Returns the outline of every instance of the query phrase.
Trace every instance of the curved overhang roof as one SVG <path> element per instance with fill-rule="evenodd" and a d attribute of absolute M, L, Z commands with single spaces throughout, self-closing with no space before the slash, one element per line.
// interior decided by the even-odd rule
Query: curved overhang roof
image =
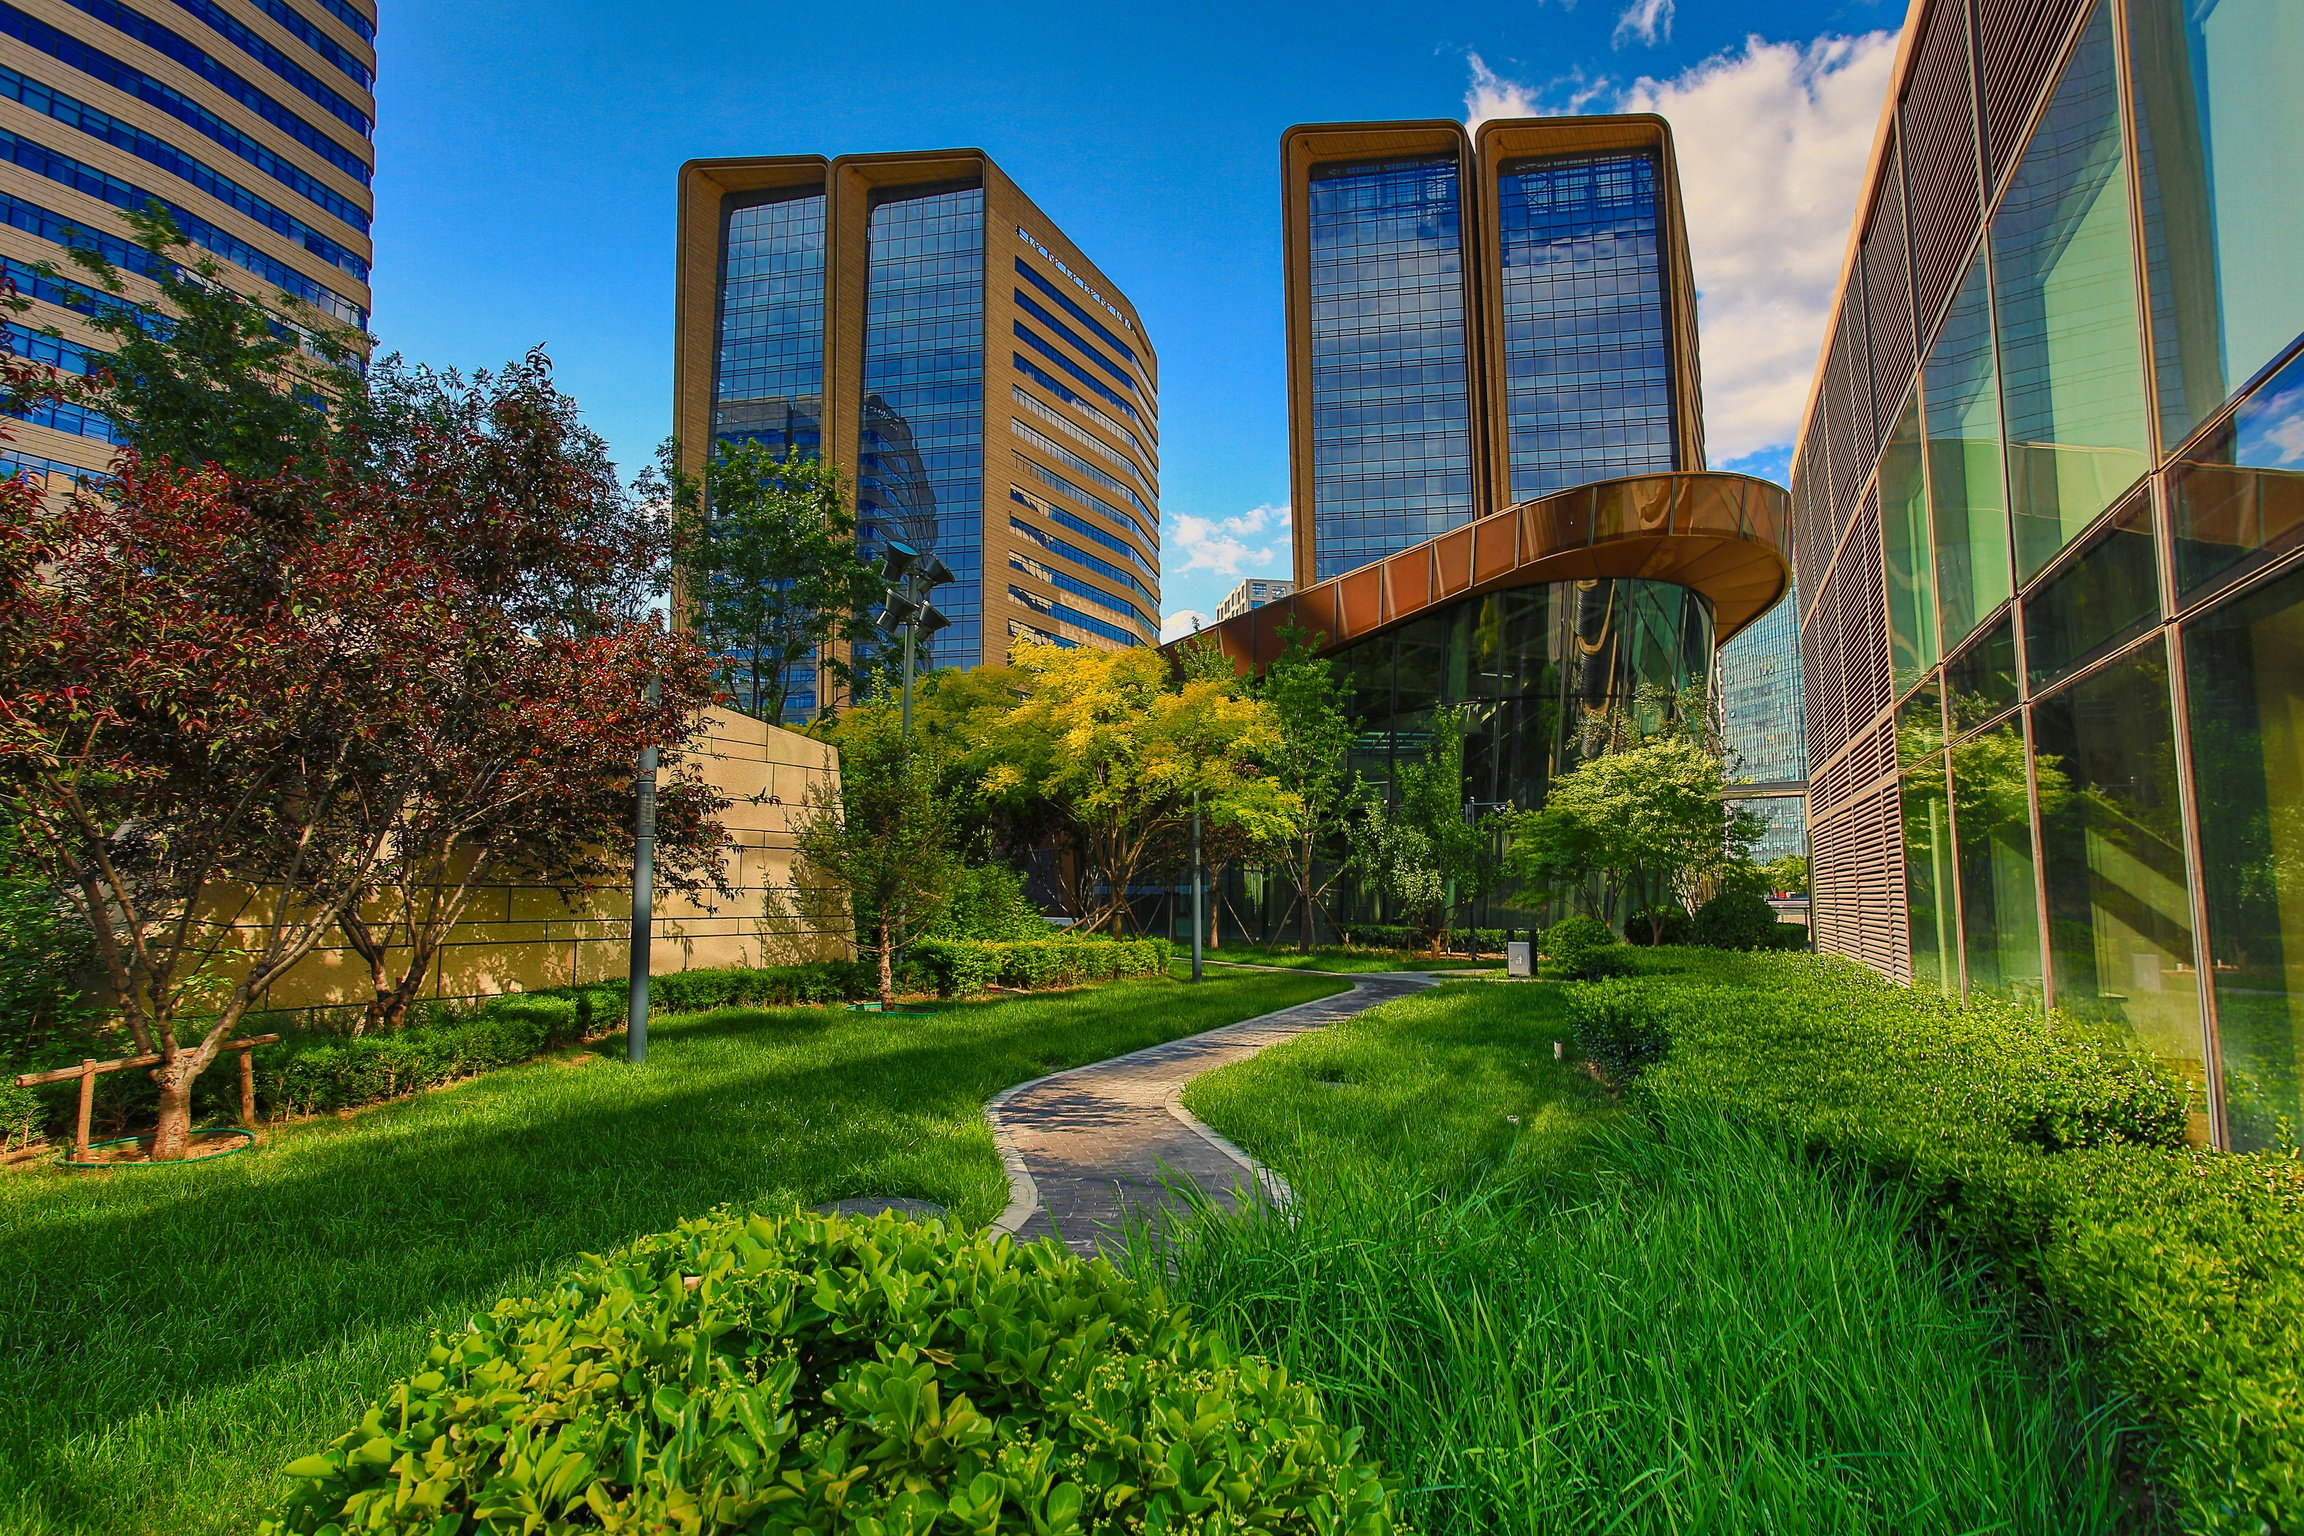
<path fill-rule="evenodd" d="M 1297 629 L 1316 636 L 1319 653 L 1332 653 L 1456 602 L 1526 586 L 1599 579 L 1642 579 L 1695 589 L 1712 603 L 1717 638 L 1723 644 L 1766 612 L 1790 589 L 1788 492 L 1771 482 L 1731 472 L 1692 471 L 1659 473 L 1594 482 L 1520 504 L 1170 643 L 1165 650 L 1212 639 L 1237 667 L 1259 670 L 1285 650 L 1284 630 Z"/>

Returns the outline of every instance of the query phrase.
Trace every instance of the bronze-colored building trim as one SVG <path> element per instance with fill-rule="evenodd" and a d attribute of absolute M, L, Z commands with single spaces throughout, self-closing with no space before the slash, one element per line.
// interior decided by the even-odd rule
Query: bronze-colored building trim
<path fill-rule="evenodd" d="M 1734 473 L 1695 471 L 1660 473 L 1595 482 L 1522 503 L 1170 643 L 1166 650 L 1212 642 L 1242 671 L 1260 670 L 1281 654 L 1290 628 L 1311 633 L 1321 654 L 1331 654 L 1449 605 L 1506 590 L 1553 583 L 1623 578 L 1665 582 L 1693 589 L 1712 603 L 1717 642 L 1724 644 L 1777 603 L 1791 585 L 1789 494 L 1770 482 Z"/>

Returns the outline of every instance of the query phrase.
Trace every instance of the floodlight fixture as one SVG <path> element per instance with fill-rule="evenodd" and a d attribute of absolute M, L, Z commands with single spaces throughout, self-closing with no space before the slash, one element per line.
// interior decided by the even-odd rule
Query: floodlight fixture
<path fill-rule="evenodd" d="M 948 627 L 951 621 L 940 611 L 931 606 L 923 604 L 919 610 L 916 622 L 916 632 L 923 637 Z"/>
<path fill-rule="evenodd" d="M 901 540 L 889 539 L 884 541 L 882 561 L 883 576 L 891 583 L 901 580 L 912 568 L 919 558 L 919 553 L 909 544 Z"/>
<path fill-rule="evenodd" d="M 921 589 L 926 590 L 951 582 L 955 579 L 954 574 L 936 554 L 930 553 L 925 556 L 918 572 Z"/>
<path fill-rule="evenodd" d="M 891 591 L 875 621 L 878 627 L 885 632 L 893 633 L 899 629 L 920 610 L 920 605 L 901 593 Z"/>

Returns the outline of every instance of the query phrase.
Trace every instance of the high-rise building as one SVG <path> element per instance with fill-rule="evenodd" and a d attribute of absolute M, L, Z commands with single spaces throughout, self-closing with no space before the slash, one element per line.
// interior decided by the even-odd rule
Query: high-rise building
<path fill-rule="evenodd" d="M 953 622 L 927 642 L 931 665 L 964 667 L 1004 659 L 1013 638 L 1112 647 L 1157 643 L 1159 619 L 1157 366 L 1154 351 L 1129 300 L 980 150 L 699 160 L 680 169 L 675 428 L 692 467 L 716 440 L 747 439 L 827 457 L 853 475 L 861 544 L 897 537 L 938 555 L 958 578 L 932 598 Z M 789 698 L 787 716 L 812 716 L 819 700 L 812 672 Z"/>
<path fill-rule="evenodd" d="M 1295 584 L 1287 580 L 1260 578 L 1242 580 L 1218 605 L 1215 616 L 1218 621 L 1228 619 L 1291 593 Z"/>
<path fill-rule="evenodd" d="M 199 254 L 213 259 L 226 283 L 267 300 L 283 292 L 312 312 L 314 323 L 365 332 L 369 319 L 376 23 L 368 0 L 180 0 L 137 7 L 120 0 L 71 0 L 71 4 L 0 5 L 0 263 L 29 310 L 5 319 L 15 352 L 77 374 L 100 365 L 106 338 L 83 321 L 86 313 L 122 302 L 151 303 L 156 259 L 132 243 L 122 215 L 158 203 Z M 116 450 L 113 423 L 76 405 L 50 405 L 19 415 L 0 463 L 13 472 L 81 475 L 106 471 Z M 93 247 L 124 274 L 127 292 L 117 299 L 77 277 L 62 256 L 65 246 Z M 53 261 L 66 275 L 48 278 L 32 268 Z"/>
<path fill-rule="evenodd" d="M 1258 666 L 1279 652 L 1290 629 L 1314 635 L 1352 681 L 1363 728 L 1352 764 L 1370 784 L 1385 784 L 1428 743 L 1434 709 L 1468 705 L 1466 799 L 1539 805 L 1555 772 L 1584 755 L 1589 728 L 1655 718 L 1709 683 L 1717 641 L 1737 634 L 1777 603 L 1789 582 L 1783 491 L 1750 477 L 1704 472 L 1694 295 L 1669 127 L 1653 115 L 1487 122 L 1474 134 L 1452 121 L 1297 127 L 1283 137 L 1296 593 L 1211 629 L 1234 658 Z"/>
<path fill-rule="evenodd" d="M 1878 134 L 1838 306 L 1794 463 L 1808 720 L 1816 932 L 1821 946 L 1929 987 L 2013 995 L 2125 1026 L 2198 1087 L 2202 1130 L 2235 1149 L 2297 1144 L 2304 1135 L 2304 291 L 2303 107 L 2304 33 L 2293 4 L 2162 0 L 1942 0 L 1913 7 Z"/>
<path fill-rule="evenodd" d="M 1800 682 L 1796 592 L 1720 649 L 1715 688 L 1738 806 L 1759 815 L 1767 826 L 1752 856 L 1763 861 L 1806 852 L 1806 748 L 1804 697 Z"/>

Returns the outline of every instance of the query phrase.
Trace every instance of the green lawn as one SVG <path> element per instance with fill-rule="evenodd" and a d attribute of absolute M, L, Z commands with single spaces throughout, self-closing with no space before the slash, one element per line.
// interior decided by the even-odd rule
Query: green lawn
<path fill-rule="evenodd" d="M 828 1009 L 731 1010 L 656 1021 L 645 1068 L 625 1067 L 620 1036 L 593 1055 L 539 1062 L 358 1114 L 273 1129 L 258 1150 L 201 1166 L 69 1175 L 46 1167 L 0 1177 L 0 1532 L 207 1532 L 243 1527 L 278 1495 L 277 1469 L 337 1435 L 383 1387 L 414 1368 L 428 1335 L 554 1274 L 578 1252 L 605 1250 L 726 1201 L 762 1210 L 864 1194 L 902 1194 L 943 1202 L 968 1224 L 988 1223 L 1007 1195 L 981 1104 L 1009 1084 L 1328 994 L 1339 984 L 1321 978 L 1229 971 L 1196 988 L 1155 981 L 946 1009 L 933 1018 L 890 1017 Z"/>
<path fill-rule="evenodd" d="M 1574 1058 L 1555 986 L 1470 984 L 1410 997 L 1199 1080 L 1185 1094 L 1194 1112 L 1286 1173 L 1300 1198 L 1294 1221 L 1232 1220 L 1207 1212 L 1163 1255 L 1186 1298 L 1245 1346 L 1275 1356 L 1318 1386 L 1406 1486 L 1406 1517 L 1429 1536 L 1495 1532 L 2033 1533 L 2048 1536 L 2139 1528 L 2121 1477 L 2121 1440 L 2135 1416 L 2094 1388 L 2075 1339 L 2041 1330 L 1995 1299 L 1976 1264 L 1914 1237 L 1917 1213 L 1903 1197 L 1851 1188 L 1756 1133 L 1712 1116 L 1656 1124 L 1619 1108 Z"/>
<path fill-rule="evenodd" d="M 1321 946 L 1304 955 L 1289 946 L 1231 944 L 1203 950 L 1208 962 L 1257 965 L 1348 974 L 1394 971 L 1449 971 L 1475 968 L 1475 963 L 1461 956 L 1434 958 L 1422 952 Z M 1499 955 L 1476 962 L 1479 969 L 1501 969 L 1504 959 Z M 1188 967 L 1190 946 L 1188 938 L 1179 943 L 1177 951 Z"/>

